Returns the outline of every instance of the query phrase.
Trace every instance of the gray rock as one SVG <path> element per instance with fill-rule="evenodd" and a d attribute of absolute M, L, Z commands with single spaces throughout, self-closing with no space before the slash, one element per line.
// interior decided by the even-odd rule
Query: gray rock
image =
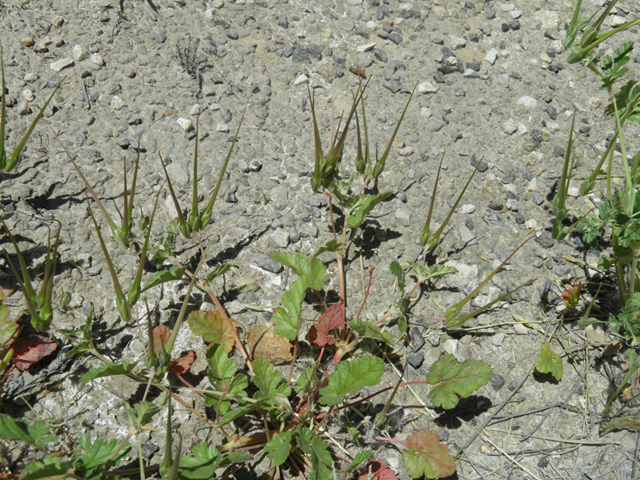
<path fill-rule="evenodd" d="M 383 86 L 388 90 L 395 94 L 403 89 L 401 82 L 397 80 L 388 80 L 384 82 Z"/>
<path fill-rule="evenodd" d="M 405 207 L 401 207 L 396 210 L 395 215 L 395 216 L 398 220 L 403 226 L 407 227 L 411 226 L 411 222 L 412 214 L 411 210 Z"/>
<path fill-rule="evenodd" d="M 552 237 L 551 233 L 547 231 L 543 231 L 540 235 L 536 237 L 536 242 L 540 244 L 543 248 L 552 248 L 555 243 L 554 239 Z"/>
<path fill-rule="evenodd" d="M 407 362 L 416 370 L 420 368 L 424 361 L 424 354 L 421 352 L 414 352 L 416 353 L 412 353 L 407 356 Z"/>
<path fill-rule="evenodd" d="M 495 391 L 499 391 L 505 384 L 505 379 L 500 375 L 501 374 L 495 373 L 490 381 L 491 385 Z M 510 385 L 509 390 L 513 390 Z"/>
<path fill-rule="evenodd" d="M 253 262 L 259 267 L 269 272 L 274 273 L 279 273 L 283 271 L 283 266 L 274 260 L 267 254 L 263 254 L 258 256 L 253 259 Z"/>
<path fill-rule="evenodd" d="M 422 334 L 417 328 L 413 327 L 410 332 L 411 343 L 415 353 L 419 350 L 425 345 L 426 341 Z"/>

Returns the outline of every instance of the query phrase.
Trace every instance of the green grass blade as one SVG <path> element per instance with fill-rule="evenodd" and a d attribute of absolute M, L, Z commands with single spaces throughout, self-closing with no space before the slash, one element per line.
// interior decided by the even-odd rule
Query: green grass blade
<path fill-rule="evenodd" d="M 19 263 L 22 275 L 20 279 L 16 274 L 16 279 L 24 285 L 22 289 L 26 296 L 30 297 L 31 301 L 37 302 L 37 296 L 31 282 L 28 270 L 24 258 L 15 238 L 4 221 L 0 219 L 3 227 L 7 233 L 12 244 L 13 244 Z"/>
<path fill-rule="evenodd" d="M 316 193 L 320 185 L 320 179 L 321 171 L 324 165 L 324 154 L 322 148 L 317 121 L 315 113 L 315 91 L 312 96 L 310 87 L 308 85 L 308 92 L 312 115 L 314 135 L 315 152 L 314 159 L 314 173 L 311 182 L 313 191 Z"/>
<path fill-rule="evenodd" d="M 88 196 L 85 192 L 89 212 L 94 224 L 95 229 L 104 255 L 107 262 L 110 274 L 116 295 L 119 304 L 124 301 L 126 301 L 126 297 L 124 295 L 113 263 L 105 243 L 99 226 L 91 208 Z"/>
<path fill-rule="evenodd" d="M 198 115 L 196 119 L 196 124 L 195 145 L 194 152 L 193 173 L 192 196 L 192 200 L 191 217 L 199 217 L 198 202 L 198 176 L 197 178 L 198 170 L 198 157 L 199 135 L 199 120 L 200 116 Z"/>
<path fill-rule="evenodd" d="M 140 261 L 136 275 L 128 294 L 128 301 L 130 306 L 133 306 L 137 301 L 141 292 L 140 284 L 141 285 L 142 278 L 150 236 L 160 194 L 162 190 L 160 189 L 157 193 L 153 209 L 148 226 L 142 250 L 140 256 Z"/>
<path fill-rule="evenodd" d="M 573 43 L 576 37 L 578 31 L 579 15 L 581 7 L 582 0 L 578 0 L 575 8 L 571 22 L 568 29 L 564 44 L 565 49 L 569 48 Z"/>
<path fill-rule="evenodd" d="M 184 228 L 187 224 L 186 220 L 183 214 L 178 200 L 174 190 L 167 171 L 162 157 L 159 152 L 159 156 L 161 163 L 168 185 L 170 194 L 172 198 L 177 214 L 181 228 Z"/>
<path fill-rule="evenodd" d="M 246 110 L 245 108 L 241 118 L 232 143 L 230 147 L 216 184 L 210 199 L 203 213 L 203 219 L 202 221 L 203 227 L 208 224 L 215 204 L 220 187 L 235 145 L 243 122 L 246 114 Z"/>
<path fill-rule="evenodd" d="M 35 303 L 36 298 L 28 294 L 24 284 L 21 279 L 20 275 L 8 255 L 7 254 L 7 259 L 11 270 L 16 279 L 19 287 L 23 293 L 23 296 L 28 309 L 31 316 L 32 322 L 31 322 L 34 327 L 41 322 L 37 307 Z"/>
<path fill-rule="evenodd" d="M 6 170 L 9 171 L 16 167 L 20 160 L 20 156 L 23 149 L 30 136 L 35 128 L 36 125 L 43 115 L 45 110 L 52 99 L 54 95 L 60 87 L 62 83 L 59 83 L 50 95 L 43 106 L 38 113 L 32 122 L 27 131 L 12 154 L 8 157 L 6 166 Z"/>
<path fill-rule="evenodd" d="M 133 215 L 135 192 L 136 192 L 137 178 L 139 168 L 140 152 L 141 147 L 140 142 L 142 134 L 140 134 L 137 140 L 137 144 L 136 161 L 134 169 L 134 174 L 131 185 L 131 189 L 128 200 L 125 204 L 126 217 L 128 221 L 128 231 L 130 231 L 133 225 Z"/>
<path fill-rule="evenodd" d="M 566 202 L 572 169 L 571 167 L 572 163 L 573 139 L 576 112 L 574 111 L 567 148 L 565 153 L 562 171 L 558 190 L 552 204 L 556 218 L 554 228 L 554 235 L 558 229 L 558 225 L 561 225 L 567 215 Z"/>
<path fill-rule="evenodd" d="M 386 148 L 381 158 L 376 161 L 373 172 L 373 176 L 377 178 L 384 170 L 387 158 L 405 115 L 414 94 L 418 84 L 416 84 L 413 89 L 407 102 L 400 118 L 388 143 Z"/>
<path fill-rule="evenodd" d="M 3 51 L 0 46 L 0 59 L 1 95 L 0 118 L 0 172 L 7 171 L 6 166 L 6 155 L 4 143 L 5 141 L 5 133 L 6 111 L 5 84 L 3 56 Z"/>
<path fill-rule="evenodd" d="M 437 190 L 438 185 L 441 172 L 441 168 L 445 157 L 446 151 L 443 151 L 440 163 L 438 169 L 436 178 L 434 184 L 432 195 L 428 212 L 424 227 L 420 236 L 420 242 L 422 246 L 426 245 L 428 238 L 430 235 L 430 227 L 435 201 Z"/>

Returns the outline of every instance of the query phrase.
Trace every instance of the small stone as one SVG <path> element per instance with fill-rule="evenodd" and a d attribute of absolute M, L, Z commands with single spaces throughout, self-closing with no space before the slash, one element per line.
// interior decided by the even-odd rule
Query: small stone
<path fill-rule="evenodd" d="M 90 55 L 79 45 L 75 45 L 72 50 L 73 58 L 76 61 L 81 61 L 86 59 Z"/>
<path fill-rule="evenodd" d="M 190 119 L 182 118 L 178 118 L 177 121 L 176 121 L 180 127 L 186 132 L 188 132 L 194 129 L 194 125 Z"/>
<path fill-rule="evenodd" d="M 308 83 L 309 79 L 308 75 L 302 74 L 295 79 L 293 83 L 294 83 L 295 86 L 303 84 Z"/>
<path fill-rule="evenodd" d="M 104 66 L 105 62 L 103 58 L 100 54 L 96 53 L 93 53 L 89 58 L 90 61 L 97 66 L 100 67 Z"/>
<path fill-rule="evenodd" d="M 602 325 L 603 324 L 589 324 L 585 329 L 585 334 L 588 340 L 594 343 L 604 343 L 606 340 L 606 333 Z"/>
<path fill-rule="evenodd" d="M 362 53 L 372 51 L 376 47 L 376 43 L 372 41 L 372 43 L 365 44 L 363 45 L 359 45 L 359 46 L 355 48 L 358 53 Z"/>
<path fill-rule="evenodd" d="M 288 247 L 290 240 L 289 232 L 283 228 L 279 228 L 271 235 L 271 239 L 272 238 L 277 247 L 284 249 Z"/>
<path fill-rule="evenodd" d="M 29 89 L 26 89 L 21 92 L 21 94 L 22 98 L 26 101 L 28 102 L 32 102 L 33 101 L 35 97 L 33 92 Z"/>
<path fill-rule="evenodd" d="M 289 230 L 289 238 L 290 242 L 295 244 L 299 241 L 301 237 L 300 234 L 295 227 L 291 227 Z"/>
<path fill-rule="evenodd" d="M 50 68 L 55 71 L 58 72 L 64 69 L 73 65 L 74 65 L 74 63 L 73 59 L 69 57 L 65 57 L 50 64 Z"/>
<path fill-rule="evenodd" d="M 523 96 L 519 98 L 518 97 L 517 104 L 520 105 L 530 108 L 535 108 L 537 105 L 537 100 L 530 96 Z"/>
<path fill-rule="evenodd" d="M 547 231 L 542 231 L 540 235 L 536 237 L 536 241 L 544 248 L 548 249 L 552 247 L 555 243 L 554 239 L 552 237 L 551 233 Z"/>
<path fill-rule="evenodd" d="M 413 350 L 416 351 L 420 350 L 425 344 L 426 340 L 418 329 L 414 327 L 410 331 L 411 345 L 413 346 Z"/>
<path fill-rule="evenodd" d="M 515 323 L 517 324 L 513 325 L 514 330 L 517 335 L 526 335 L 529 333 L 529 329 L 526 326 L 521 323 Z"/>
<path fill-rule="evenodd" d="M 568 196 L 575 198 L 581 197 L 580 196 L 580 190 L 579 188 L 574 186 L 575 187 L 569 187 L 569 189 L 567 191 Z"/>
<path fill-rule="evenodd" d="M 493 48 L 486 54 L 485 59 L 489 64 L 493 66 L 495 63 L 498 57 L 498 53 L 497 49 Z"/>
<path fill-rule="evenodd" d="M 518 200 L 512 199 L 507 199 L 506 204 L 507 209 L 511 210 L 512 211 L 518 211 L 519 205 L 519 204 Z"/>
<path fill-rule="evenodd" d="M 463 214 L 470 214 L 474 213 L 476 209 L 475 205 L 471 204 L 465 204 L 460 208 L 460 212 Z"/>
<path fill-rule="evenodd" d="M 529 229 L 536 229 L 537 227 L 537 221 L 534 219 L 530 219 L 525 222 L 525 227 Z"/>
<path fill-rule="evenodd" d="M 276 333 L 273 328 L 270 328 L 263 324 L 256 324 L 249 328 L 247 332 L 247 339 L 249 346 L 249 350 L 254 358 L 263 358 L 272 363 L 279 364 L 290 362 L 293 357 L 291 351 L 293 346 L 287 338 Z"/>
<path fill-rule="evenodd" d="M 453 35 L 450 35 L 451 48 L 455 50 L 463 48 L 466 46 L 466 41 L 464 38 Z"/>
<path fill-rule="evenodd" d="M 540 60 L 545 63 L 550 64 L 553 62 L 553 61 L 549 55 L 545 52 L 542 52 L 540 55 Z"/>
<path fill-rule="evenodd" d="M 124 105 L 124 100 L 118 96 L 114 95 L 111 100 L 110 105 L 112 109 L 117 111 L 122 109 Z"/>
<path fill-rule="evenodd" d="M 508 119 L 503 125 L 503 129 L 504 131 L 507 135 L 511 135 L 518 131 L 518 126 L 516 122 L 512 119 Z"/>
<path fill-rule="evenodd" d="M 495 373 L 490 381 L 491 385 L 495 391 L 499 391 L 505 384 L 505 380 L 504 379 L 500 374 L 496 373 Z"/>
<path fill-rule="evenodd" d="M 398 155 L 405 157 L 412 155 L 414 151 L 413 147 L 409 146 L 405 146 L 407 147 L 401 148 L 398 151 Z"/>
<path fill-rule="evenodd" d="M 194 116 L 198 116 L 206 110 L 206 106 L 197 103 L 192 106 L 192 107 L 190 111 L 190 115 Z"/>
<path fill-rule="evenodd" d="M 498 333 L 492 337 L 492 343 L 494 346 L 498 346 L 498 347 L 503 345 L 504 340 L 506 336 L 504 333 Z"/>
<path fill-rule="evenodd" d="M 434 347 L 438 347 L 440 344 L 440 335 L 436 332 L 431 332 L 427 338 L 427 340 L 433 348 Z"/>
<path fill-rule="evenodd" d="M 420 368 L 424 361 L 424 354 L 421 352 L 414 352 L 416 353 L 412 353 L 407 356 L 407 362 L 416 370 Z"/>
<path fill-rule="evenodd" d="M 444 342 L 443 346 L 443 350 L 447 353 L 448 353 L 458 358 L 458 340 L 453 339 L 449 339 Z"/>
<path fill-rule="evenodd" d="M 17 109 L 17 113 L 22 116 L 27 115 L 31 113 L 31 109 L 27 102 L 26 101 L 22 101 L 18 104 Z"/>
<path fill-rule="evenodd" d="M 156 43 L 161 44 L 165 43 L 167 38 L 165 32 L 160 30 L 157 30 L 153 32 L 153 38 Z"/>
<path fill-rule="evenodd" d="M 137 113 L 133 113 L 135 114 L 132 114 L 127 123 L 130 125 L 139 125 L 142 123 L 142 119 L 140 115 Z"/>
<path fill-rule="evenodd" d="M 388 37 L 393 43 L 397 45 L 401 43 L 403 39 L 403 38 L 399 33 L 395 32 L 391 32 Z"/>
<path fill-rule="evenodd" d="M 618 27 L 626 23 L 626 21 L 625 17 L 618 15 L 612 15 L 610 18 L 610 23 L 613 28 Z"/>
<path fill-rule="evenodd" d="M 419 93 L 426 94 L 433 94 L 435 93 L 440 89 L 429 82 L 424 82 L 418 85 L 418 89 Z"/>
<path fill-rule="evenodd" d="M 397 80 L 390 80 L 384 82 L 383 86 L 394 94 L 402 90 L 402 84 Z"/>
<path fill-rule="evenodd" d="M 33 38 L 31 37 L 24 37 L 21 39 L 21 43 L 26 47 L 32 47 L 34 44 L 35 43 Z"/>
<path fill-rule="evenodd" d="M 216 131 L 222 133 L 228 133 L 230 130 L 227 124 L 223 123 L 218 123 L 216 126 Z"/>
<path fill-rule="evenodd" d="M 489 20 L 491 20 L 495 18 L 497 13 L 495 9 L 491 8 L 487 8 L 485 11 L 485 17 Z"/>
<path fill-rule="evenodd" d="M 532 198 L 534 202 L 536 205 L 540 205 L 545 202 L 543 201 L 545 200 L 543 195 L 539 193 L 533 193 Z"/>
<path fill-rule="evenodd" d="M 376 48 L 373 52 L 375 58 L 384 63 L 388 62 L 388 56 L 385 50 Z"/>
<path fill-rule="evenodd" d="M 411 226 L 411 220 L 412 214 L 411 210 L 407 208 L 401 207 L 396 210 L 395 215 L 395 216 L 398 220 L 403 226 L 407 227 Z"/>
<path fill-rule="evenodd" d="M 231 191 L 229 192 L 228 192 L 225 198 L 225 202 L 228 203 L 233 204 L 238 203 L 238 199 L 236 193 Z"/>
<path fill-rule="evenodd" d="M 283 269 L 282 265 L 271 258 L 269 255 L 264 254 L 258 256 L 253 259 L 253 262 L 259 267 L 267 271 L 275 274 L 280 273 Z"/>

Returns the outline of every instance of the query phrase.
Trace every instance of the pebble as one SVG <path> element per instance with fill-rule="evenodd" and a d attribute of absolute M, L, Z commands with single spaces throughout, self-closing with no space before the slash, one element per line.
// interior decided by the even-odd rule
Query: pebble
<path fill-rule="evenodd" d="M 298 85 L 305 84 L 309 82 L 309 78 L 307 75 L 303 74 L 301 74 L 294 80 L 293 84 L 297 86 Z"/>
<path fill-rule="evenodd" d="M 253 261 L 257 266 L 266 271 L 273 273 L 280 273 L 283 269 L 282 265 L 274 260 L 267 254 L 263 254 L 258 256 L 253 259 Z"/>
<path fill-rule="evenodd" d="M 361 53 L 368 52 L 374 50 L 376 46 L 376 42 L 374 42 L 366 44 L 356 47 L 356 52 Z"/>
<path fill-rule="evenodd" d="M 429 82 L 424 82 L 418 85 L 418 89 L 419 93 L 426 94 L 433 94 L 435 93 L 440 89 Z"/>
<path fill-rule="evenodd" d="M 420 368 L 424 361 L 424 354 L 421 352 L 414 352 L 416 353 L 412 353 L 407 356 L 407 362 L 416 370 Z"/>
<path fill-rule="evenodd" d="M 517 324 L 513 325 L 514 330 L 517 335 L 526 335 L 529 333 L 529 329 L 524 325 L 520 323 L 515 323 Z"/>
<path fill-rule="evenodd" d="M 55 71 L 58 72 L 64 69 L 73 65 L 74 65 L 74 63 L 73 59 L 69 57 L 65 57 L 50 64 L 50 68 Z"/>
<path fill-rule="evenodd" d="M 177 118 L 177 122 L 180 127 L 186 132 L 188 132 L 194 129 L 194 127 L 193 122 L 189 119 L 180 117 L 182 118 Z"/>
<path fill-rule="evenodd" d="M 505 380 L 500 374 L 496 373 L 495 373 L 490 381 L 491 385 L 495 391 L 499 391 L 505 384 Z"/>
<path fill-rule="evenodd" d="M 474 213 L 476 209 L 475 205 L 471 204 L 465 204 L 461 206 L 460 211 L 463 214 L 470 214 Z"/>
<path fill-rule="evenodd" d="M 492 344 L 495 346 L 502 346 L 505 338 L 507 336 L 503 333 L 498 333 L 492 337 Z"/>
<path fill-rule="evenodd" d="M 542 231 L 536 238 L 536 242 L 540 244 L 543 248 L 552 248 L 555 243 L 554 239 L 552 237 L 551 233 L 547 231 Z"/>
<path fill-rule="evenodd" d="M 105 62 L 103 58 L 100 54 L 96 53 L 93 53 L 89 58 L 92 63 L 99 67 L 100 67 L 104 66 Z"/>
<path fill-rule="evenodd" d="M 81 61 L 86 59 L 90 55 L 79 45 L 75 45 L 72 50 L 73 58 L 76 61 Z"/>
<path fill-rule="evenodd" d="M 489 20 L 493 20 L 496 16 L 496 10 L 492 8 L 487 8 L 485 11 L 485 17 Z"/>
<path fill-rule="evenodd" d="M 523 96 L 519 98 L 518 97 L 517 104 L 520 105 L 530 108 L 535 108 L 537 105 L 537 100 L 530 96 Z"/>
<path fill-rule="evenodd" d="M 26 89 L 21 92 L 21 94 L 22 98 L 26 101 L 28 102 L 32 102 L 33 101 L 35 97 L 33 92 L 29 89 Z"/>
<path fill-rule="evenodd" d="M 518 125 L 513 119 L 509 119 L 503 123 L 503 130 L 507 135 L 511 135 L 517 132 L 518 130 Z"/>
<path fill-rule="evenodd" d="M 22 116 L 27 115 L 31 113 L 31 109 L 27 102 L 23 101 L 18 104 L 17 109 L 17 113 Z"/>
<path fill-rule="evenodd" d="M 529 229 L 536 229 L 537 227 L 537 221 L 534 219 L 530 219 L 525 222 L 525 227 Z"/>
<path fill-rule="evenodd" d="M 455 50 L 463 48 L 466 46 L 466 41 L 464 38 L 453 35 L 449 36 L 452 48 Z"/>
<path fill-rule="evenodd" d="M 427 340 L 432 347 L 438 347 L 440 344 L 440 335 L 436 332 L 432 332 L 428 335 Z"/>
<path fill-rule="evenodd" d="M 21 43 L 26 47 L 32 47 L 34 44 L 35 43 L 33 38 L 31 37 L 24 37 L 21 39 Z"/>
<path fill-rule="evenodd" d="M 290 240 L 289 232 L 282 228 L 275 230 L 271 237 L 276 246 L 283 249 L 288 247 Z"/>
<path fill-rule="evenodd" d="M 419 329 L 415 328 L 411 328 L 410 333 L 411 343 L 413 347 L 414 352 L 416 352 L 422 348 L 425 345 L 426 341 Z"/>
<path fill-rule="evenodd" d="M 223 123 L 218 123 L 216 126 L 216 131 L 222 133 L 228 133 L 230 130 L 227 124 Z"/>
<path fill-rule="evenodd" d="M 395 216 L 398 220 L 403 226 L 407 227 L 411 226 L 411 222 L 412 214 L 411 210 L 407 208 L 401 207 L 396 210 L 395 215 Z"/>
<path fill-rule="evenodd" d="M 448 353 L 454 356 L 459 360 L 458 355 L 458 340 L 454 339 L 447 339 L 443 344 L 443 350 L 447 353 Z"/>
<path fill-rule="evenodd" d="M 112 109 L 117 111 L 121 110 L 124 106 L 124 100 L 120 97 L 116 95 L 114 95 L 111 100 L 110 105 Z"/>

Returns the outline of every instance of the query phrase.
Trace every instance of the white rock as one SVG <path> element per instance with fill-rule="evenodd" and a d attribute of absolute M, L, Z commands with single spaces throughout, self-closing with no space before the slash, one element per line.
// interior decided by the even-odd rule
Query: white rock
<path fill-rule="evenodd" d="M 103 66 L 105 63 L 103 58 L 100 54 L 96 53 L 95 53 L 90 56 L 90 61 L 96 65 L 99 66 Z"/>
<path fill-rule="evenodd" d="M 585 329 L 585 334 L 588 339 L 592 342 L 597 343 L 604 343 L 606 340 L 606 334 L 601 324 L 590 324 Z"/>
<path fill-rule="evenodd" d="M 31 109 L 26 101 L 22 101 L 18 104 L 17 109 L 17 113 L 22 116 L 26 115 L 30 113 L 31 113 Z"/>
<path fill-rule="evenodd" d="M 177 122 L 180 127 L 186 132 L 193 130 L 194 126 L 191 120 L 190 119 L 182 118 L 182 117 L 177 119 Z"/>
<path fill-rule="evenodd" d="M 505 338 L 507 336 L 503 333 L 496 333 L 492 338 L 492 344 L 495 346 L 502 346 Z"/>
<path fill-rule="evenodd" d="M 419 93 L 426 94 L 431 94 L 436 93 L 439 89 L 439 87 L 435 86 L 429 82 L 427 81 L 418 85 L 418 89 Z"/>
<path fill-rule="evenodd" d="M 510 120 L 505 121 L 503 125 L 503 129 L 504 131 L 507 135 L 511 135 L 518 131 L 518 126 L 516 122 L 512 119 L 508 119 Z"/>
<path fill-rule="evenodd" d="M 570 197 L 572 197 L 576 198 L 580 197 L 580 189 L 577 187 L 570 187 L 567 192 Z"/>
<path fill-rule="evenodd" d="M 535 176 L 529 183 L 527 187 L 527 191 L 532 192 L 538 192 L 537 178 Z"/>
<path fill-rule="evenodd" d="M 27 89 L 26 89 L 21 92 L 21 94 L 22 98 L 26 101 L 28 102 L 32 102 L 34 99 L 35 98 L 33 93 L 31 90 Z"/>
<path fill-rule="evenodd" d="M 451 46 L 454 50 L 464 48 L 466 45 L 466 41 L 464 38 L 453 35 L 449 36 L 451 42 Z"/>
<path fill-rule="evenodd" d="M 219 8 L 223 7 L 225 3 L 224 0 L 215 0 L 212 2 L 212 6 L 215 8 Z"/>
<path fill-rule="evenodd" d="M 400 148 L 398 151 L 398 155 L 406 157 L 411 155 L 414 151 L 414 148 L 410 146 L 405 146 L 407 147 Z"/>
<path fill-rule="evenodd" d="M 66 57 L 51 63 L 50 66 L 51 69 L 57 72 L 61 71 L 63 69 L 73 65 L 74 64 L 73 59 L 69 57 Z"/>
<path fill-rule="evenodd" d="M 463 214 L 470 214 L 474 213 L 476 209 L 475 205 L 471 204 L 466 204 L 461 206 L 460 211 Z"/>
<path fill-rule="evenodd" d="M 516 334 L 521 335 L 526 335 L 529 333 L 529 329 L 523 324 L 522 323 L 518 323 L 514 325 L 513 326 L 514 330 Z"/>
<path fill-rule="evenodd" d="M 610 25 L 613 27 L 617 27 L 622 25 L 626 22 L 625 18 L 619 15 L 612 15 L 610 18 Z"/>
<path fill-rule="evenodd" d="M 220 106 L 218 103 L 213 102 L 209 105 L 209 109 L 212 111 L 216 111 L 220 110 L 221 107 Z"/>
<path fill-rule="evenodd" d="M 486 61 L 491 64 L 489 65 L 494 65 L 498 57 L 498 53 L 497 49 L 493 48 L 486 54 L 485 58 L 485 62 Z"/>
<path fill-rule="evenodd" d="M 425 117 L 428 118 L 429 118 L 432 116 L 432 112 L 430 108 L 426 107 L 422 107 L 420 111 L 420 114 Z"/>
<path fill-rule="evenodd" d="M 374 49 L 376 45 L 375 41 L 371 43 L 366 44 L 362 45 L 359 45 L 356 49 L 357 52 L 360 53 L 368 52 Z"/>
<path fill-rule="evenodd" d="M 540 10 L 535 13 L 534 16 L 537 21 L 540 22 L 541 30 L 543 31 L 547 29 L 557 29 L 560 22 L 560 18 L 558 13 L 554 11 L 544 10 Z"/>
<path fill-rule="evenodd" d="M 450 354 L 454 356 L 459 360 L 461 360 L 458 355 L 458 340 L 452 339 L 447 339 L 443 344 L 443 349 L 445 352 Z"/>
<path fill-rule="evenodd" d="M 223 133 L 227 133 L 230 131 L 228 125 L 223 123 L 218 123 L 216 127 L 216 131 L 219 132 Z"/>
<path fill-rule="evenodd" d="M 515 9 L 515 5 L 510 3 L 504 3 L 499 5 L 502 11 L 507 12 L 511 11 Z"/>
<path fill-rule="evenodd" d="M 79 45 L 75 45 L 72 50 L 73 57 L 75 61 L 81 61 L 87 58 L 88 58 L 89 54 Z"/>
<path fill-rule="evenodd" d="M 536 229 L 537 227 L 537 221 L 534 219 L 530 219 L 525 222 L 525 227 L 529 229 Z"/>
<path fill-rule="evenodd" d="M 300 74 L 294 81 L 294 85 L 299 85 L 303 84 L 308 83 L 309 79 L 305 74 Z"/>
<path fill-rule="evenodd" d="M 528 133 L 528 128 L 522 123 L 518 123 L 518 134 L 522 136 L 523 135 L 527 133 Z"/>
<path fill-rule="evenodd" d="M 206 107 L 203 105 L 197 103 L 191 108 L 190 113 L 192 116 L 196 116 L 200 114 L 206 110 Z"/>
<path fill-rule="evenodd" d="M 24 77 L 24 81 L 27 83 L 31 83 L 37 80 L 38 80 L 39 77 L 37 73 L 26 73 Z"/>
<path fill-rule="evenodd" d="M 395 215 L 396 219 L 404 226 L 407 227 L 411 226 L 412 211 L 405 207 L 401 207 L 396 210 Z"/>
<path fill-rule="evenodd" d="M 271 237 L 276 246 L 283 249 L 288 247 L 290 240 L 289 232 L 283 228 L 279 228 L 273 233 Z"/>
<path fill-rule="evenodd" d="M 113 96 L 110 103 L 111 108 L 116 111 L 122 109 L 124 105 L 124 103 L 123 99 L 118 96 Z"/>
<path fill-rule="evenodd" d="M 520 18 L 522 16 L 522 12 L 519 10 L 512 10 L 510 13 L 513 18 L 516 19 Z"/>
<path fill-rule="evenodd" d="M 520 105 L 530 108 L 535 108 L 537 105 L 537 100 L 534 98 L 530 96 L 523 96 L 519 98 L 518 97 L 517 104 Z"/>

